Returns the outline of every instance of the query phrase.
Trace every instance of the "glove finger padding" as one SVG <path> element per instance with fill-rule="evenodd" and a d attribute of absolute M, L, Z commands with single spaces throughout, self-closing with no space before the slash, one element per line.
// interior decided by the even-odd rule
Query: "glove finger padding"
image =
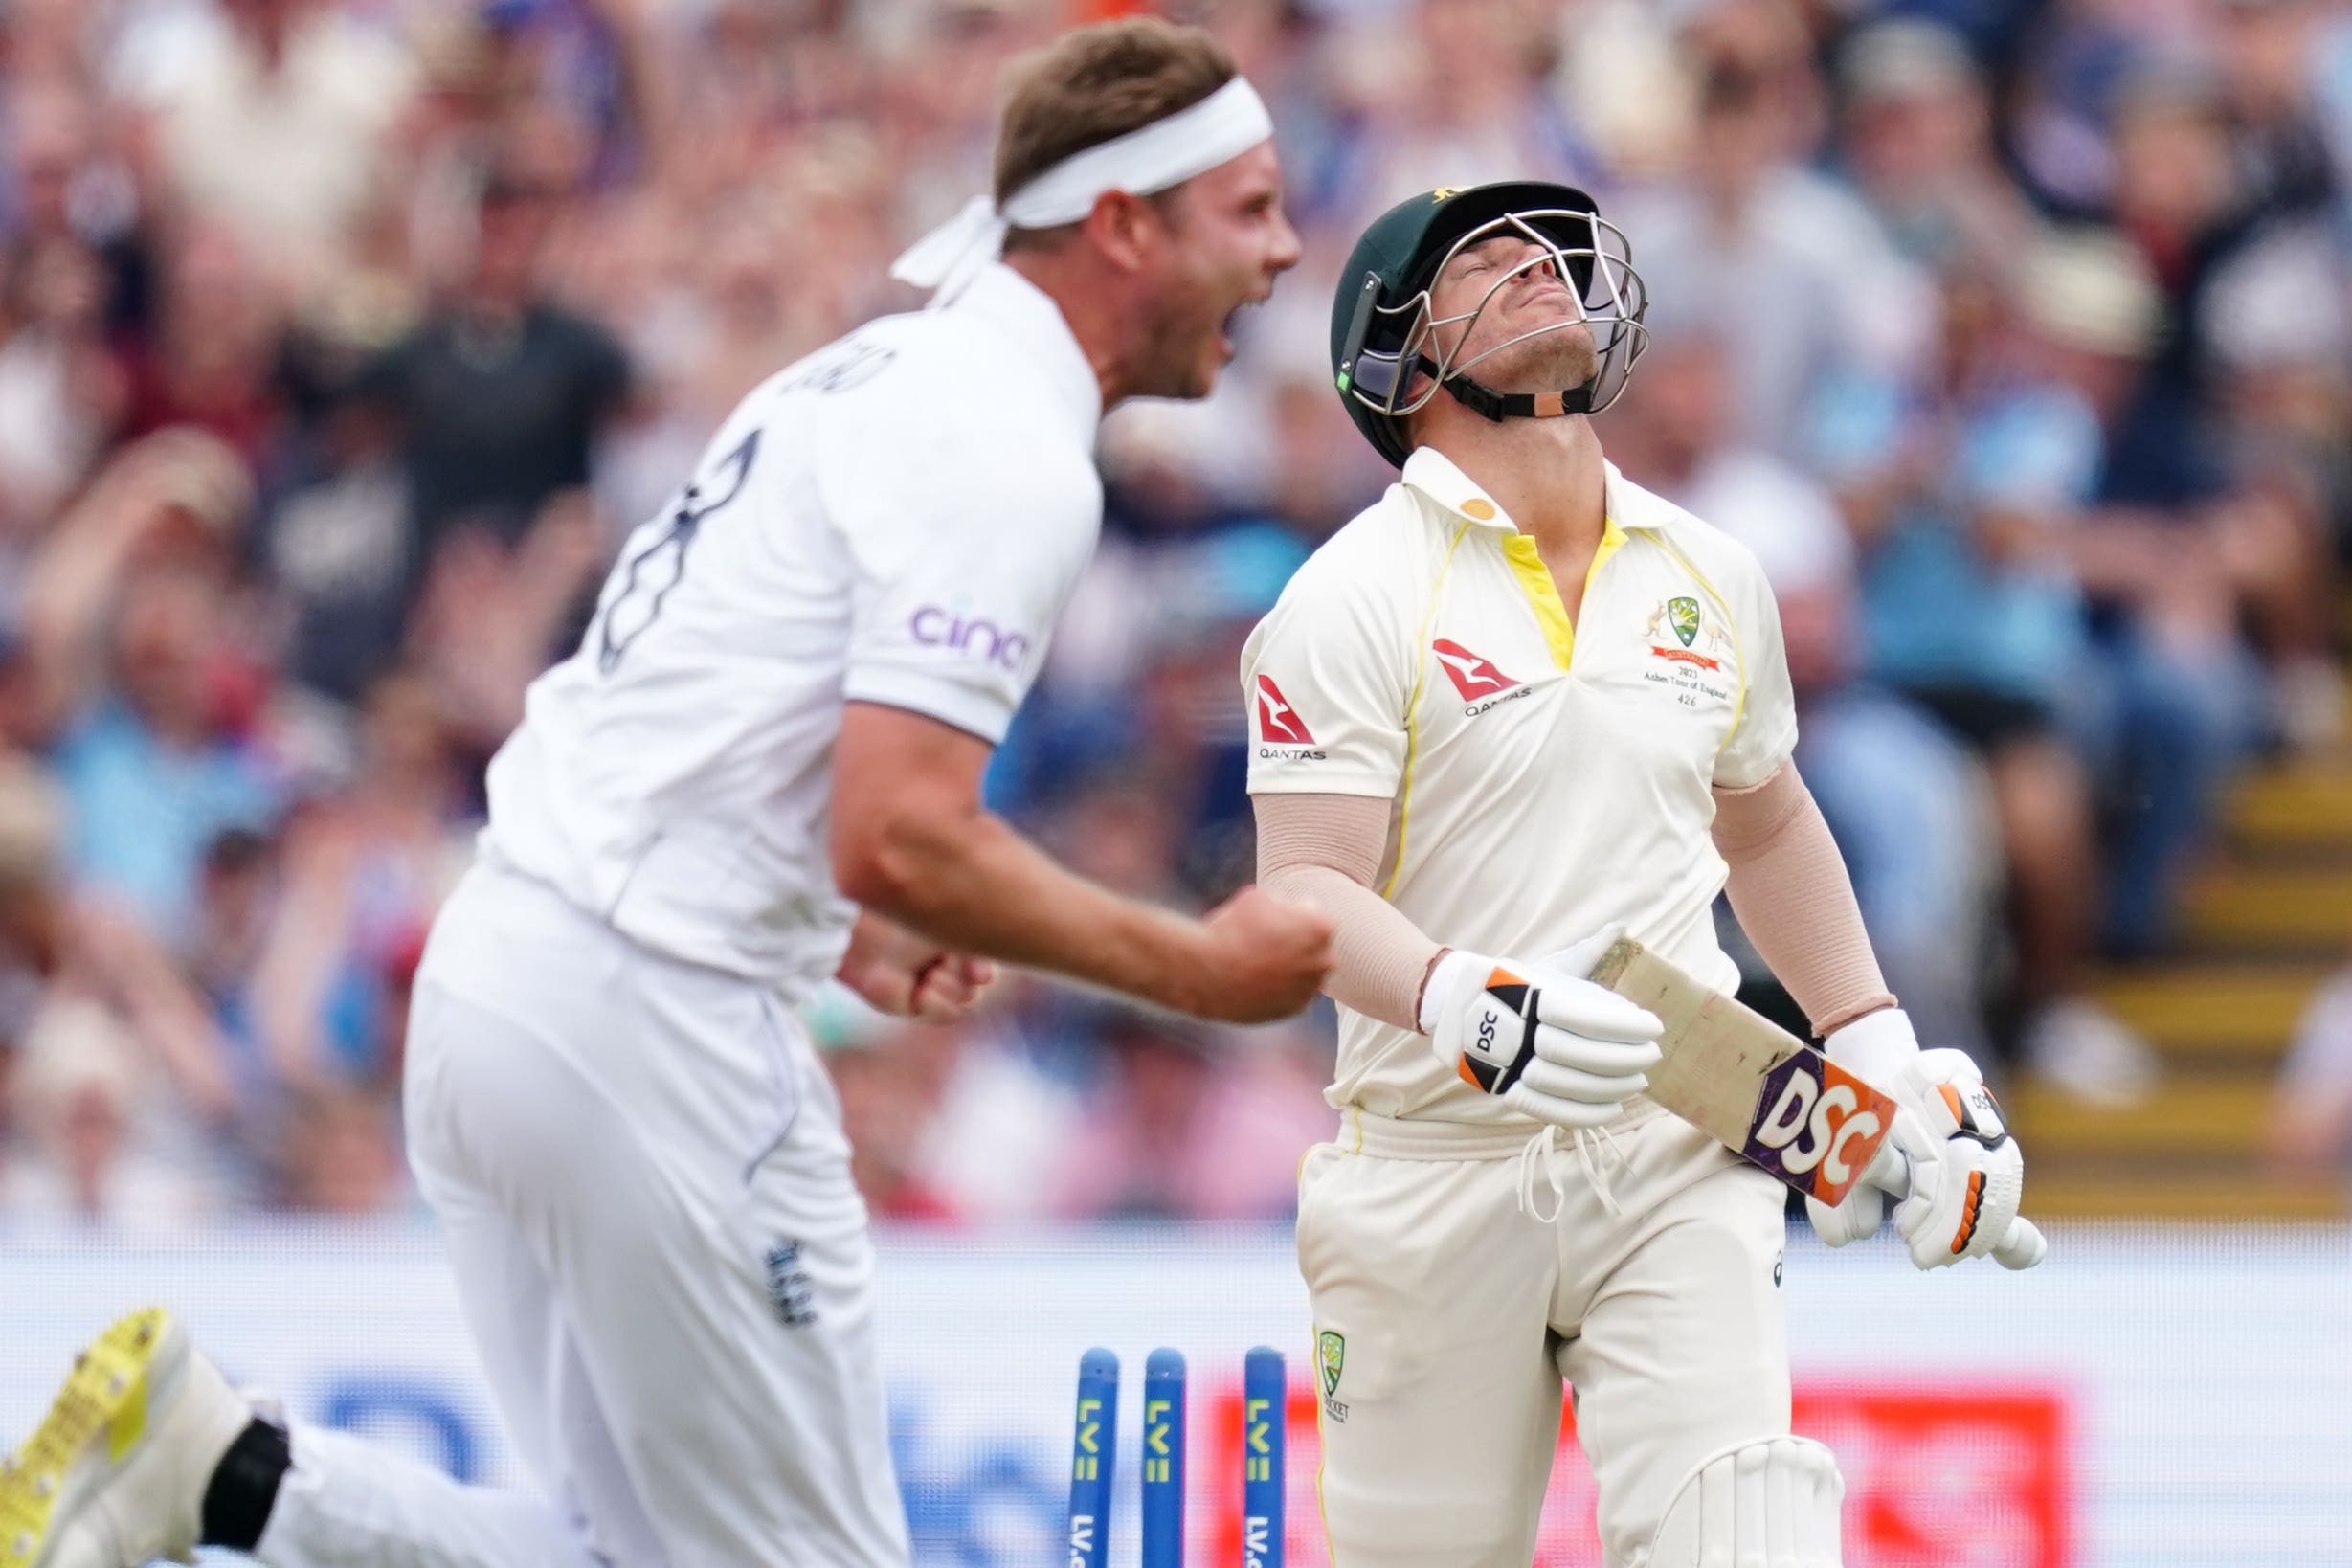
<path fill-rule="evenodd" d="M 1535 997 L 1535 1016 L 1540 1023 L 1592 1040 L 1653 1045 L 1663 1026 L 1654 1016 L 1632 1001 L 1588 980 L 1564 976 L 1544 976 L 1539 982 Z"/>
<path fill-rule="evenodd" d="M 1663 1055 L 1655 1041 L 1657 1024 L 1650 1019 L 1650 1033 L 1632 1041 L 1596 1037 L 1545 1022 L 1536 1026 L 1532 1042 L 1540 1060 L 1602 1078 L 1637 1077 L 1658 1064 Z"/>
<path fill-rule="evenodd" d="M 1430 1023 L 1433 1049 L 1464 1081 L 1536 1118 L 1568 1127 L 1595 1126 L 1610 1117 L 1623 1101 L 1647 1086 L 1644 1071 L 1658 1060 L 1656 1019 L 1639 1007 L 1588 981 L 1466 953 L 1448 953 L 1431 981 L 1442 986 Z"/>
<path fill-rule="evenodd" d="M 1833 1207 L 1810 1197 L 1805 1199 L 1808 1218 L 1817 1235 L 1830 1247 L 1842 1246 L 1877 1233 L 1886 1216 L 1886 1196 L 1881 1190 L 1866 1181 L 1855 1183 L 1842 1202 Z"/>
<path fill-rule="evenodd" d="M 1860 1181 L 1850 1189 L 1845 1200 L 1833 1208 L 1811 1197 L 1806 1199 L 1808 1219 L 1826 1244 L 1838 1247 L 1876 1233 L 1886 1219 L 1889 1196 L 1899 1196 L 1915 1189 L 1915 1174 L 1923 1166 L 1932 1165 L 1938 1155 L 1939 1142 L 1913 1111 L 1898 1106 L 1888 1136 Z"/>
<path fill-rule="evenodd" d="M 1541 1095 L 1613 1106 L 1648 1086 L 1646 1076 L 1639 1071 L 1623 1074 L 1601 1074 L 1554 1062 L 1544 1048 L 1542 1035 L 1551 1031 L 1538 1031 L 1537 1056 L 1527 1064 L 1519 1082 Z"/>
<path fill-rule="evenodd" d="M 1931 1269 L 1991 1253 L 2008 1238 L 2022 1203 L 2023 1157 L 1979 1071 L 1963 1051 L 1941 1049 L 1923 1052 L 1910 1069 L 1912 1102 L 1930 1137 L 1938 1139 L 1934 1158 L 1912 1158 L 1911 1192 L 1895 1208 L 1894 1219 L 1917 1267 Z"/>
<path fill-rule="evenodd" d="M 1913 1194 L 1895 1208 L 1895 1223 L 1906 1240 L 1915 1264 L 1922 1269 L 1942 1266 L 1990 1253 L 2006 1239 L 2022 1203 L 2023 1158 L 2013 1142 L 1990 1150 L 1955 1137 L 1942 1159 L 1915 1171 Z"/>

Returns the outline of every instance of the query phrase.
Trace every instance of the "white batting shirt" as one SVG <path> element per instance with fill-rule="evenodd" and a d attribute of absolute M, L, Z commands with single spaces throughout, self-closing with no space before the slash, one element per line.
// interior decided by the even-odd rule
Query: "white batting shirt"
<path fill-rule="evenodd" d="M 1424 446 L 1411 455 L 1398 484 L 1314 552 L 1252 636 L 1242 658 L 1250 718 L 1252 793 L 1331 793 L 1392 800 L 1390 837 L 1375 886 L 1434 941 L 1500 957 L 1535 961 L 1619 921 L 1652 950 L 1729 992 L 1737 971 L 1715 944 L 1711 909 L 1728 869 L 1712 842 L 1713 789 L 1758 784 L 1791 755 L 1797 730 L 1777 608 L 1754 556 L 1726 535 L 1606 468 L 1604 532 L 1573 623 L 1535 548 L 1496 503 L 1440 453 Z M 1329 1100 L 1378 1114 L 1477 1122 L 1523 1120 L 1441 1066 L 1424 1038 L 1342 1008 L 1338 1070 Z"/>
<path fill-rule="evenodd" d="M 538 879 L 650 949 L 805 994 L 837 969 L 857 909 L 835 889 L 827 852 L 831 760 L 846 700 L 863 700 L 922 712 L 996 743 L 1040 668 L 1053 626 L 1098 538 L 1102 491 L 1091 455 L 1102 410 L 1098 379 L 1051 299 L 999 262 L 945 307 L 876 321 L 780 372 L 749 395 L 722 427 L 680 503 L 628 538 L 579 650 L 531 684 L 523 722 L 490 765 L 484 855 Z"/>

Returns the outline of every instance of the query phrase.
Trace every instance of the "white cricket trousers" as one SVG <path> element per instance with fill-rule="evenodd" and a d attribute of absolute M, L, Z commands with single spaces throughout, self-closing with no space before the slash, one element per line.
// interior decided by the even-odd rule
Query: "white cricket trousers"
<path fill-rule="evenodd" d="M 477 865 L 437 920 L 414 991 L 405 1072 L 410 1160 L 445 1230 L 458 1289 L 497 1404 L 544 1497 L 469 1487 L 342 1434 L 298 1427 L 293 1461 L 256 1556 L 278 1568 L 906 1568 L 911 1554 L 887 1445 L 885 1393 L 872 1328 L 873 1255 L 832 1087 L 783 1000 L 755 983 L 654 955 L 519 874 Z"/>
<path fill-rule="evenodd" d="M 1643 1568 L 1662 1516 L 1686 1475 L 1725 1445 L 1790 1432 L 1790 1388 L 1779 1276 L 1784 1238 L 1782 1186 L 1653 1104 L 1638 1100 L 1606 1131 L 1531 1147 L 1526 1127 L 1490 1129 L 1343 1113 L 1339 1141 L 1315 1147 L 1302 1165 L 1297 1243 L 1314 1316 L 1324 1463 L 1319 1486 L 1335 1568 L 1529 1568 L 1560 1425 L 1563 1378 L 1575 1388 L 1578 1437 L 1595 1471 L 1600 1534 L 1610 1568 Z"/>

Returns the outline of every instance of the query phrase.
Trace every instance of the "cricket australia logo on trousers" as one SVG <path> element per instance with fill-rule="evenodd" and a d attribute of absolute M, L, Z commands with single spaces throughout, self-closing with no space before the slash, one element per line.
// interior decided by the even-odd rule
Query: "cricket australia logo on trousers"
<path fill-rule="evenodd" d="M 1323 1330 L 1317 1337 L 1317 1361 L 1318 1375 L 1325 1399 L 1325 1411 L 1330 1420 L 1345 1422 L 1348 1416 L 1348 1406 L 1334 1398 L 1341 1379 L 1345 1357 L 1345 1338 L 1340 1333 Z"/>

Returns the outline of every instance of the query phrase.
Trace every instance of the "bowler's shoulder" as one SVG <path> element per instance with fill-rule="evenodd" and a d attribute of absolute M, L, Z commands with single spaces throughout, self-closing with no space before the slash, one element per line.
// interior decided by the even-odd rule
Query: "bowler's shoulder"
<path fill-rule="evenodd" d="M 932 493 L 965 510 L 1036 506 L 1049 498 L 1088 515 L 1100 506 L 1100 482 L 1087 434 L 1055 387 L 1032 365 L 1007 354 L 982 325 L 959 312 L 933 310 L 878 318 L 781 370 L 748 396 L 744 409 L 756 422 L 789 427 L 799 436 L 814 469 L 829 482 L 900 496 Z"/>
<path fill-rule="evenodd" d="M 970 426 L 1019 417 L 1029 402 L 1029 368 L 1016 357 L 1003 355 L 981 325 L 959 312 L 932 310 L 903 313 L 873 319 L 773 373 L 750 396 L 770 403 L 800 397 L 816 398 L 825 409 L 894 414 L 904 423 L 940 422 Z"/>

